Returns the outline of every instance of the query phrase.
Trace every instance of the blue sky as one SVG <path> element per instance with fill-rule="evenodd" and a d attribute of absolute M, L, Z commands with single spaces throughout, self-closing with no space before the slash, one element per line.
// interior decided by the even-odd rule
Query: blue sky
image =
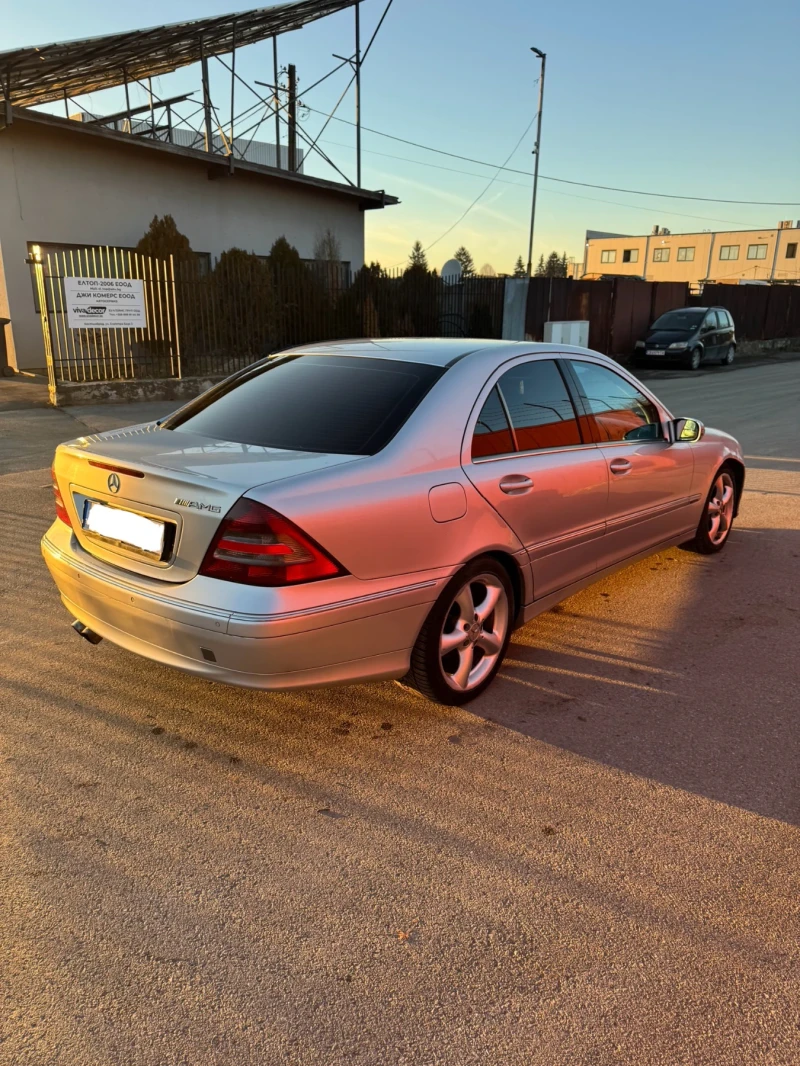
<path fill-rule="evenodd" d="M 656 223 L 677 231 L 774 226 L 780 218 L 800 219 L 800 125 L 798 121 L 800 6 L 796 0 L 672 0 L 536 3 L 531 0 L 395 0 L 363 69 L 362 122 L 367 126 L 478 160 L 502 163 L 534 117 L 538 64 L 528 47 L 533 44 L 548 53 L 540 172 L 544 175 L 625 188 L 729 199 L 797 202 L 794 207 L 752 206 L 662 199 L 574 187 L 540 179 L 534 259 L 554 248 L 580 258 L 586 228 L 644 234 Z M 389 266 L 402 263 L 415 238 L 430 246 L 459 217 L 495 173 L 492 168 L 450 159 L 364 132 L 363 184 L 398 195 L 401 206 L 367 214 L 367 255 Z M 40 0 L 35 4 L 11 4 L 3 17 L 2 49 L 111 32 L 242 9 L 241 0 L 141 0 L 135 5 L 102 5 L 84 0 Z M 487 262 L 505 272 L 527 248 L 531 183 L 524 175 L 502 173 L 480 202 L 448 236 L 429 249 L 430 264 L 439 267 L 461 243 L 469 248 L 478 267 Z M 343 12 L 280 39 L 280 60 L 297 64 L 301 91 L 334 64 L 330 54 L 352 51 L 352 12 Z M 354 176 L 353 128 L 334 120 L 320 142 L 338 165 Z M 244 76 L 271 80 L 271 48 L 268 42 L 244 51 L 236 63 Z M 348 81 L 344 69 L 303 99 L 314 108 L 329 110 Z M 161 79 L 156 91 L 168 96 L 194 86 L 196 74 L 189 70 Z M 384 0 L 363 0 L 362 39 L 367 40 L 384 7 Z M 532 128 L 507 165 L 531 171 Z M 118 89 L 91 99 L 92 109 L 110 111 L 120 106 Z M 324 118 L 312 112 L 303 126 L 314 137 Z M 321 160 L 306 169 L 325 177 L 336 176 Z M 353 119 L 352 91 L 336 114 Z M 219 96 L 227 100 L 228 87 L 219 81 Z M 258 136 L 269 140 L 271 123 Z"/>

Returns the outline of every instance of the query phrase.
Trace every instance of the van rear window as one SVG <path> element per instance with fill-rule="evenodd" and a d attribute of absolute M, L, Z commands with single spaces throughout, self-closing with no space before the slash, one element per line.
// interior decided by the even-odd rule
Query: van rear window
<path fill-rule="evenodd" d="M 288 450 L 360 455 L 374 454 L 387 445 L 445 370 L 439 367 L 401 361 L 330 355 L 300 355 L 274 358 L 222 383 L 163 423 L 163 428 L 227 441 Z"/>

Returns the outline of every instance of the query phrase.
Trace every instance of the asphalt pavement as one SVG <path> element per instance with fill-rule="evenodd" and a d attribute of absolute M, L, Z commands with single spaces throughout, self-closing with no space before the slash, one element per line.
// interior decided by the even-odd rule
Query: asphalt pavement
<path fill-rule="evenodd" d="M 49 464 L 56 443 L 82 433 L 152 417 L 151 407 L 54 410 L 12 399 L 0 414 L 0 662 L 0 833 L 0 1065 L 5 1066 L 579 1066 L 795 1066 L 800 1060 L 800 792 L 798 784 L 800 596 L 800 362 L 647 380 L 674 411 L 738 433 L 751 460 L 742 512 L 725 552 L 709 559 L 673 548 L 577 595 L 515 633 L 508 662 L 491 691 L 464 710 L 440 708 L 392 684 L 271 695 L 225 687 L 145 662 L 107 643 L 92 647 L 75 636 L 41 560 L 38 543 L 53 514 Z"/>

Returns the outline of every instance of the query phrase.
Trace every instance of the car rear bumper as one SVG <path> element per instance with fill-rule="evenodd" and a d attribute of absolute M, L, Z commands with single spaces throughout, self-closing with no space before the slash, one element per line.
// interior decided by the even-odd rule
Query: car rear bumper
<path fill-rule="evenodd" d="M 404 576 L 391 588 L 381 588 L 353 598 L 349 584 L 345 600 L 262 615 L 217 609 L 170 597 L 168 592 L 137 584 L 134 576 L 110 574 L 107 566 L 86 555 L 62 523 L 56 522 L 42 540 L 42 554 L 69 614 L 112 643 L 144 657 L 210 679 L 246 687 L 276 689 L 322 686 L 401 677 L 407 672 L 411 648 L 428 613 L 450 574 Z"/>

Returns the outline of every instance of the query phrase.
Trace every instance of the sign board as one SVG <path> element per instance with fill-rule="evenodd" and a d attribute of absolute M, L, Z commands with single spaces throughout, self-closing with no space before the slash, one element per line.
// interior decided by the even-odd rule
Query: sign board
<path fill-rule="evenodd" d="M 64 277 L 64 288 L 69 329 L 102 328 L 127 328 L 148 329 L 144 297 L 143 281 L 139 279 L 106 278 Z"/>

